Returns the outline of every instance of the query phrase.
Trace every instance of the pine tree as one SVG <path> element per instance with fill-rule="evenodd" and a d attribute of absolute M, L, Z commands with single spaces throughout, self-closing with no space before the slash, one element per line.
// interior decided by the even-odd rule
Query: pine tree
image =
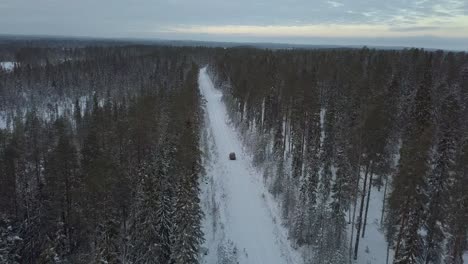
<path fill-rule="evenodd" d="M 350 193 L 352 188 L 350 180 L 352 173 L 350 165 L 342 149 L 337 149 L 337 159 L 338 161 L 336 175 L 336 179 L 333 184 L 330 207 L 331 211 L 331 218 L 333 221 L 333 227 L 329 227 L 332 231 L 330 232 L 331 236 L 327 239 L 331 239 L 333 248 L 337 255 L 335 256 L 343 256 L 347 253 L 346 240 L 346 212 L 349 208 L 350 197 L 351 197 Z M 344 263 L 344 259 L 340 258 L 340 263 Z"/>
<path fill-rule="evenodd" d="M 74 224 L 77 216 L 74 198 L 74 192 L 77 187 L 78 177 L 78 161 L 77 152 L 70 140 L 70 135 L 67 134 L 67 123 L 63 120 L 58 120 L 55 125 L 57 129 L 58 142 L 50 155 L 46 164 L 46 169 L 45 174 L 47 198 L 46 197 L 47 224 L 51 233 L 47 234 L 52 238 L 49 250 L 54 252 L 56 256 L 61 258 L 71 252 L 73 247 L 72 241 L 75 237 L 74 230 Z"/>
<path fill-rule="evenodd" d="M 308 198 L 308 192 L 306 183 L 302 183 L 299 195 L 298 201 L 294 209 L 294 213 L 292 221 L 292 237 L 296 240 L 298 245 L 301 246 L 304 244 L 309 243 L 311 232 L 310 228 L 309 223 L 312 222 L 311 215 L 308 213 L 313 209 L 313 205 Z"/>
<path fill-rule="evenodd" d="M 441 115 L 442 120 L 441 123 L 439 140 L 437 144 L 433 170 L 428 179 L 428 193 L 429 203 L 427 207 L 427 216 L 426 223 L 427 235 L 425 240 L 426 264 L 433 263 L 435 264 L 442 263 L 443 245 L 445 234 L 444 226 L 446 226 L 446 217 L 449 207 L 448 201 L 450 186 L 454 179 L 457 150 L 458 145 L 457 141 L 460 137 L 459 131 L 460 123 L 459 115 L 460 109 L 458 103 L 453 95 L 449 95 L 443 102 L 443 109 Z"/>
<path fill-rule="evenodd" d="M 306 207 L 309 214 L 309 218 L 308 223 L 309 223 L 307 236 L 309 241 L 313 239 L 311 232 L 313 222 L 311 218 L 315 213 L 318 202 L 318 191 L 319 179 L 320 157 L 321 150 L 320 141 L 321 132 L 320 119 L 320 100 L 315 81 L 314 79 L 305 78 L 305 82 L 310 86 L 305 88 L 304 102 L 306 111 L 306 125 L 305 162 L 305 174 L 304 187 L 308 196 L 308 206 Z"/>
<path fill-rule="evenodd" d="M 0 221 L 0 263 L 6 263 L 17 264 L 21 263 L 20 249 L 23 247 L 23 239 L 19 235 L 19 231 L 20 227 L 14 221 L 9 219 L 4 216 L 1 216 Z"/>
<path fill-rule="evenodd" d="M 336 107 L 336 103 L 331 99 L 325 112 L 324 125 L 324 137 L 322 145 L 323 145 L 321 154 L 320 161 L 322 165 L 322 170 L 320 180 L 320 188 L 322 191 L 321 204 L 327 201 L 329 197 L 331 188 L 332 170 L 332 165 L 335 159 L 334 158 L 335 138 Z"/>
<path fill-rule="evenodd" d="M 184 93 L 180 98 L 180 107 L 195 114 L 188 118 L 178 117 L 179 126 L 174 128 L 181 132 L 176 149 L 176 155 L 178 158 L 176 178 L 177 176 L 177 182 L 175 189 L 176 196 L 174 210 L 174 231 L 172 235 L 172 240 L 171 263 L 178 264 L 198 264 L 199 260 L 198 256 L 201 243 L 203 242 L 203 233 L 201 229 L 201 221 L 203 214 L 200 205 L 199 195 L 200 191 L 198 184 L 201 171 L 201 165 L 199 145 L 200 134 L 199 136 L 200 115 L 198 108 L 199 102 L 195 87 L 197 86 L 198 69 L 194 64 L 188 73 L 184 91 Z M 175 112 L 177 117 L 181 112 Z"/>
<path fill-rule="evenodd" d="M 291 117 L 292 125 L 291 135 L 292 147 L 291 151 L 292 159 L 292 178 L 296 179 L 302 176 L 303 158 L 303 134 L 304 130 L 303 126 L 302 109 L 299 108 L 300 103 L 294 102 L 292 109 Z"/>
<path fill-rule="evenodd" d="M 159 196 L 157 201 L 156 216 L 156 229 L 158 232 L 158 240 L 156 246 L 158 257 L 158 263 L 169 263 L 172 249 L 172 238 L 174 230 L 173 220 L 174 206 L 174 187 L 170 180 L 171 175 L 170 174 L 171 165 L 169 164 L 173 158 L 170 148 L 164 148 L 163 154 L 158 161 L 159 165 L 157 165 L 158 184 Z"/>
<path fill-rule="evenodd" d="M 197 192 L 198 186 L 193 186 L 189 179 L 185 179 L 179 184 L 177 191 L 177 195 L 174 218 L 175 220 L 174 224 L 175 226 L 173 237 L 173 249 L 171 259 L 175 264 L 191 263 L 196 264 L 198 263 L 198 256 L 199 248 L 203 239 L 203 234 L 201 230 L 200 222 L 199 222 L 202 217 L 202 213 L 198 203 L 198 199 L 192 200 L 191 195 L 194 191 Z M 192 177 L 195 175 L 190 175 L 187 177 Z"/>
<path fill-rule="evenodd" d="M 159 237 L 160 234 L 157 228 L 158 218 L 158 203 L 159 197 L 157 180 L 158 182 L 158 170 L 154 166 L 157 164 L 153 162 L 152 163 L 140 169 L 140 179 L 134 212 L 134 218 L 131 227 L 129 245 L 130 243 L 129 261 L 134 262 L 150 263 L 159 259 L 161 253 L 158 249 Z"/>
<path fill-rule="evenodd" d="M 282 187 L 284 176 L 284 160 L 283 131 L 282 133 L 283 128 L 283 124 L 282 120 L 276 122 L 275 127 L 273 149 L 273 159 L 277 164 L 275 174 L 276 176 L 273 182 L 271 189 L 272 194 L 276 197 L 281 194 L 283 190 Z"/>
<path fill-rule="evenodd" d="M 455 173 L 452 184 L 449 185 L 449 191 L 452 195 L 448 196 L 448 215 L 445 216 L 445 220 L 447 224 L 447 242 L 445 250 L 445 255 L 444 262 L 450 264 L 463 264 L 463 254 L 466 248 L 467 242 L 466 227 L 466 223 L 468 220 L 468 141 L 466 137 L 460 149 L 457 159 L 456 173 Z"/>
<path fill-rule="evenodd" d="M 432 131 L 431 86 L 432 83 L 431 68 L 427 66 L 421 85 L 418 87 L 414 101 L 414 108 L 411 114 L 411 123 L 402 146 L 400 162 L 397 174 L 393 182 L 393 191 L 390 197 L 390 206 L 393 214 L 396 214 L 396 224 L 398 228 L 395 245 L 395 252 L 394 263 L 419 263 L 423 260 L 422 247 L 422 238 L 419 231 L 423 224 L 424 212 L 427 200 L 425 179 L 429 169 L 429 151 L 431 147 Z"/>

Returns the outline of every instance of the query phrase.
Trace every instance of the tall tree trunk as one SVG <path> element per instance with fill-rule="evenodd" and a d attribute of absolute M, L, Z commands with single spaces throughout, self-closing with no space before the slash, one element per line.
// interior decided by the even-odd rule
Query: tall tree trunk
<path fill-rule="evenodd" d="M 35 168 L 36 182 L 38 189 L 38 198 L 39 196 L 41 200 L 42 198 L 42 185 L 40 177 L 40 160 L 37 154 L 35 157 Z"/>
<path fill-rule="evenodd" d="M 308 125 L 306 121 L 307 119 L 307 114 L 306 112 L 305 116 L 302 129 L 301 149 L 302 164 L 304 167 L 305 161 L 304 163 L 305 156 L 306 142 L 305 138 L 306 138 L 307 125 Z"/>
<path fill-rule="evenodd" d="M 364 204 L 366 192 L 367 178 L 370 165 L 370 162 L 369 161 L 367 165 L 366 166 L 365 176 L 364 179 L 363 184 L 363 189 L 361 198 L 360 209 L 360 213 L 359 213 L 357 229 L 356 234 L 356 238 L 354 252 L 354 260 L 357 260 L 359 244 L 361 227 L 362 223 L 362 218 L 364 206 Z"/>
<path fill-rule="evenodd" d="M 71 210 L 71 202 L 72 204 L 71 198 L 70 181 L 69 177 L 70 177 L 69 173 L 68 173 L 66 173 L 65 180 L 65 189 L 66 209 L 66 217 L 64 217 L 64 221 L 65 233 L 67 237 L 68 245 L 68 250 L 71 251 L 72 244 L 72 240 L 70 232 L 71 224 L 70 226 Z M 68 172 L 68 168 L 66 168 L 66 171 Z"/>
<path fill-rule="evenodd" d="M 373 166 L 371 166 L 370 171 L 368 190 L 367 198 L 366 209 L 365 208 L 364 222 L 362 230 L 362 238 L 364 238 L 365 234 L 366 227 L 367 223 L 367 218 L 369 206 L 371 190 L 372 188 L 373 168 Z"/>
<path fill-rule="evenodd" d="M 351 231 L 350 241 L 349 250 L 349 263 L 352 264 L 352 260 L 353 240 L 355 220 L 357 204 L 359 189 L 359 184 L 361 176 L 360 177 L 361 169 L 361 140 L 361 135 L 360 133 L 359 140 L 359 152 L 357 168 L 357 178 L 355 188 L 355 196 L 353 208 L 353 213 Z"/>
<path fill-rule="evenodd" d="M 399 253 L 400 247 L 401 242 L 403 234 L 403 229 L 405 228 L 406 222 L 406 218 L 407 216 L 406 211 L 404 214 L 401 222 L 398 236 L 397 241 L 394 257 L 394 259 L 397 259 Z M 409 204 L 407 203 L 406 203 L 404 209 Z"/>
<path fill-rule="evenodd" d="M 358 177 L 356 183 L 355 192 L 356 194 L 354 199 L 353 212 L 351 226 L 350 244 L 349 249 L 349 260 L 350 264 L 352 263 L 352 255 L 353 243 L 354 231 L 355 221 L 356 211 L 357 205 L 359 184 L 360 176 L 360 166 L 358 166 L 358 174 L 357 172 Z"/>
<path fill-rule="evenodd" d="M 390 248 L 390 243 L 387 243 L 386 258 L 386 264 L 390 263 L 389 262 L 389 258 Z"/>
<path fill-rule="evenodd" d="M 287 113 L 283 118 L 283 123 L 281 125 L 283 129 L 282 134 L 283 132 L 283 142 L 281 150 L 282 150 L 282 159 L 284 159 L 287 141 L 286 142 L 287 132 L 287 117 Z"/>
<path fill-rule="evenodd" d="M 386 203 L 386 196 L 388 181 L 388 177 L 386 177 L 384 190 L 384 194 L 382 204 L 382 209 L 381 214 L 380 225 L 383 226 L 384 216 L 385 209 Z"/>

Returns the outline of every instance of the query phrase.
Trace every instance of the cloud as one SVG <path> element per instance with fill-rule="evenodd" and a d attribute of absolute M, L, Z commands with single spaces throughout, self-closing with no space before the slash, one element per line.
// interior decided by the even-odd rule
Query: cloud
<path fill-rule="evenodd" d="M 431 35 L 442 38 L 465 37 L 468 33 L 468 0 L 418 0 L 414 1 L 402 0 L 382 1 L 360 0 L 257 0 L 253 3 L 249 0 L 196 0 L 82 0 L 78 1 L 68 0 L 0 0 L 0 33 L 67 35 L 79 35 L 103 37 L 164 37 L 185 38 L 203 34 L 207 38 L 219 37 L 225 39 L 239 38 L 243 36 L 256 37 L 298 37 L 310 38 L 311 36 L 324 37 L 334 36 L 347 38 L 356 37 L 398 37 Z"/>
<path fill-rule="evenodd" d="M 331 6 L 335 8 L 343 6 L 344 4 L 338 2 L 332 1 L 327 1 L 327 3 Z"/>
<path fill-rule="evenodd" d="M 441 28 L 434 26 L 416 26 L 412 27 L 394 27 L 390 28 L 390 30 L 400 32 L 413 32 L 430 31 L 438 30 Z"/>
<path fill-rule="evenodd" d="M 164 32 L 168 33 L 187 34 L 237 35 L 248 36 L 283 37 L 382 37 L 401 37 L 424 36 L 430 35 L 436 37 L 446 37 L 457 38 L 468 37 L 468 28 L 465 23 L 468 19 L 464 17 L 458 17 L 460 21 L 456 20 L 449 23 L 445 23 L 445 25 L 438 20 L 431 19 L 421 20 L 421 23 L 417 23 L 413 26 L 392 26 L 384 23 L 380 24 L 341 24 L 335 23 L 317 24 L 295 25 L 268 25 L 264 26 L 254 25 L 190 25 L 173 26 L 165 28 Z"/>

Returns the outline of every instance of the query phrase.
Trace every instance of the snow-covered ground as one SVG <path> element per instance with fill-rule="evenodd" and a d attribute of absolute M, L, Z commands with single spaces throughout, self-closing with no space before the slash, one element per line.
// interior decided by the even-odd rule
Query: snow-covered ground
<path fill-rule="evenodd" d="M 72 116 L 74 113 L 76 105 L 76 101 L 69 97 L 65 97 L 53 98 L 52 100 L 50 96 L 49 101 L 42 102 L 39 106 L 33 105 L 38 117 L 44 121 L 49 121 L 54 120 L 58 117 L 68 116 Z M 12 129 L 12 120 L 20 114 L 24 119 L 27 112 L 33 109 L 32 104 L 26 103 L 24 107 L 16 107 L 15 111 L 11 110 L 0 110 L 0 129 Z M 85 114 L 87 106 L 92 101 L 92 96 L 79 96 L 79 103 L 81 110 L 81 115 Z M 100 98 L 98 103 L 101 107 L 105 104 L 105 99 Z M 24 93 L 24 97 L 27 102 L 31 99 Z"/>
<path fill-rule="evenodd" d="M 14 62 L 6 61 L 2 61 L 4 62 L 0 62 L 0 68 L 3 68 L 4 70 L 11 71 L 14 67 L 15 63 Z"/>
<path fill-rule="evenodd" d="M 245 152 L 241 142 L 234 128 L 227 123 L 228 118 L 225 106 L 221 100 L 222 93 L 214 87 L 205 68 L 200 71 L 199 80 L 200 90 L 206 102 L 206 118 L 204 134 L 204 145 L 206 174 L 202 179 L 202 205 L 205 215 L 203 226 L 206 240 L 203 247 L 208 250 L 202 258 L 202 263 L 212 264 L 221 263 L 259 264 L 302 263 L 300 253 L 293 249 L 290 242 L 287 238 L 287 231 L 280 223 L 280 214 L 278 208 L 263 183 L 261 174 L 252 167 L 251 158 Z M 229 160 L 228 156 L 230 152 L 236 152 L 237 160 L 233 161 Z"/>
<path fill-rule="evenodd" d="M 387 244 L 381 223 L 381 217 L 383 202 L 384 191 L 382 186 L 380 193 L 376 187 L 372 187 L 369 206 L 366 229 L 364 238 L 361 238 L 359 247 L 357 264 L 385 264 L 387 256 Z M 389 263 L 392 263 L 393 259 L 393 250 L 389 250 Z M 356 230 L 355 229 L 353 239 L 353 245 L 355 241 Z M 348 232 L 349 235 L 352 232 Z"/>
<path fill-rule="evenodd" d="M 7 127 L 7 115 L 5 111 L 0 111 L 0 129 L 6 129 Z"/>

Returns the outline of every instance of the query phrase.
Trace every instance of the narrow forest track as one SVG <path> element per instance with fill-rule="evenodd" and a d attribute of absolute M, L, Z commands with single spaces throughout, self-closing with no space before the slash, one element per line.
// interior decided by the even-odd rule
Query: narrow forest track
<path fill-rule="evenodd" d="M 206 67 L 200 70 L 199 81 L 199 87 L 202 95 L 206 101 L 206 119 L 204 131 L 204 150 L 206 157 L 204 162 L 206 173 L 203 178 L 201 203 L 205 214 L 204 226 L 206 255 L 203 256 L 202 263 L 213 264 L 219 263 L 262 264 L 278 264 L 301 263 L 300 254 L 292 248 L 285 229 L 280 223 L 280 217 L 272 198 L 263 185 L 262 176 L 252 168 L 250 158 L 243 150 L 242 143 L 233 127 L 228 124 L 228 117 L 224 103 L 221 101 L 222 93 L 215 88 L 207 73 Z M 228 156 L 230 152 L 236 152 L 237 160 L 231 161 Z"/>

